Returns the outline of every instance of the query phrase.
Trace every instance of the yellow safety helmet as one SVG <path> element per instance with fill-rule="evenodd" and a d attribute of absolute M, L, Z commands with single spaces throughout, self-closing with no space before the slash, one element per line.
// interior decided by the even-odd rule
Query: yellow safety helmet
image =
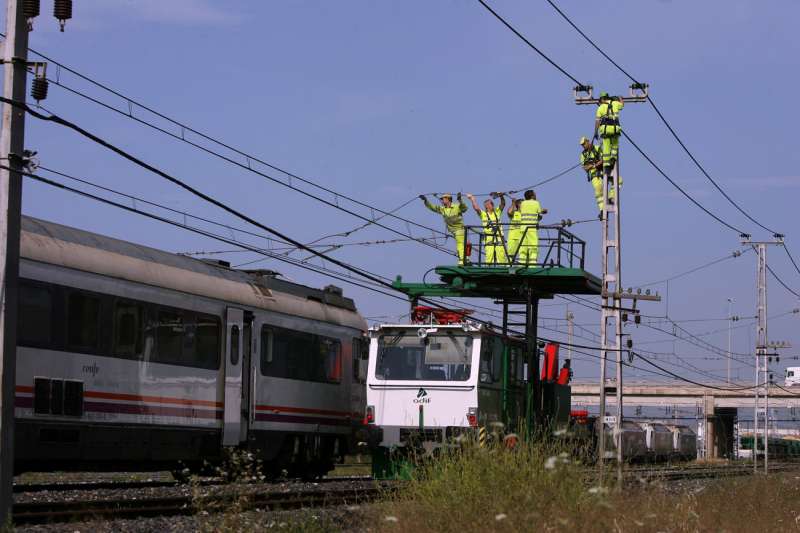
<path fill-rule="evenodd" d="M 445 193 L 439 196 L 441 199 L 446 198 L 450 198 L 452 201 L 452 195 L 449 193 Z"/>
<path fill-rule="evenodd" d="M 590 140 L 587 137 L 583 136 L 582 136 L 579 141 L 579 145 L 582 146 L 584 146 L 582 145 Z"/>

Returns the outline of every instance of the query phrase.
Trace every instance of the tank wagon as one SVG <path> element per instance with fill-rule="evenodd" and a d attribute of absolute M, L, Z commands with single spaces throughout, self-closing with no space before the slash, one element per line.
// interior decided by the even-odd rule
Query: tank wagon
<path fill-rule="evenodd" d="M 373 458 L 373 474 L 377 477 L 400 476 L 412 458 L 435 456 L 445 448 L 457 446 L 464 437 L 479 434 L 481 429 L 509 434 L 519 430 L 526 421 L 530 422 L 532 389 L 523 339 L 502 335 L 486 326 L 474 323 L 456 313 L 447 317 L 440 316 L 435 324 L 389 324 L 377 326 L 370 330 L 369 364 L 367 374 L 367 403 L 365 421 L 368 427 L 369 443 Z M 569 418 L 570 387 L 550 380 L 542 384 L 543 410 L 552 423 L 567 426 Z"/>
<path fill-rule="evenodd" d="M 21 237 L 18 343 L 15 400 L 15 440 L 16 468 L 150 468 L 219 460 L 225 448 L 242 448 L 255 451 L 272 473 L 285 469 L 297 475 L 318 476 L 330 470 L 335 459 L 352 449 L 365 404 L 366 324 L 351 299 L 345 297 L 333 285 L 320 290 L 281 280 L 272 272 L 246 272 L 24 216 Z"/>

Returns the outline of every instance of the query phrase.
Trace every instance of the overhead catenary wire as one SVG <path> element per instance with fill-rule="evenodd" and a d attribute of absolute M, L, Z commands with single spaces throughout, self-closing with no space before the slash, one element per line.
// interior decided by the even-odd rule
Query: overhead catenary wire
<path fill-rule="evenodd" d="M 366 285 L 363 281 L 355 281 L 351 279 L 346 279 L 342 273 L 337 273 L 311 265 L 295 262 L 278 254 L 272 254 L 267 250 L 261 249 L 252 245 L 231 239 L 200 228 L 195 227 L 151 213 L 105 198 L 66 185 L 35 174 L 22 171 L 23 175 L 44 184 L 76 194 L 129 212 L 134 213 L 214 239 L 218 241 L 245 249 L 249 251 L 266 255 L 284 262 L 290 262 L 296 266 L 325 275 L 356 286 L 394 298 L 404 300 L 400 295 L 383 291 L 374 287 Z M 0 164 L 0 168 L 11 170 L 10 167 Z"/>
<path fill-rule="evenodd" d="M 177 134 L 133 114 L 117 108 L 109 104 L 66 85 L 61 81 L 48 78 L 53 84 L 87 100 L 191 146 L 247 171 L 304 195 L 314 200 L 398 234 L 403 234 L 392 227 L 377 223 L 374 216 L 375 212 L 395 218 L 407 225 L 413 226 L 442 235 L 447 233 L 386 211 L 319 184 L 248 154 L 180 122 L 125 96 L 106 86 L 57 62 L 38 52 L 30 51 L 53 62 L 66 70 L 155 115 L 181 128 L 181 134 Z M 197 135 L 245 158 L 245 162 L 238 161 L 189 139 L 184 135 L 187 131 Z M 335 201 L 330 201 L 291 184 L 291 178 L 306 183 L 332 195 Z M 372 219 L 361 213 L 357 213 L 338 204 L 338 199 L 343 199 L 370 210 L 373 215 Z M 252 167 L 253 161 L 284 174 L 289 177 L 289 181 L 284 181 Z M 451 251 L 439 247 L 439 250 L 454 256 Z"/>
<path fill-rule="evenodd" d="M 728 260 L 735 259 L 751 249 L 745 246 L 744 248 L 740 249 L 726 255 L 693 268 L 667 278 L 656 281 L 635 285 L 638 287 L 645 287 L 670 282 L 712 266 Z"/>
<path fill-rule="evenodd" d="M 586 347 L 592 349 L 597 349 L 594 347 Z"/>
<path fill-rule="evenodd" d="M 649 163 L 666 179 L 688 199 L 707 214 L 726 227 L 736 232 L 741 235 L 746 233 L 725 221 L 721 218 L 713 213 L 690 195 L 662 170 L 655 163 L 646 153 L 635 144 L 627 133 L 623 130 L 622 134 L 634 145 L 637 150 L 645 159 Z M 477 0 L 484 7 L 497 19 L 538 54 L 545 59 L 565 76 L 578 85 L 584 85 L 548 56 L 546 55 L 534 45 L 523 35 L 499 14 L 495 11 L 483 0 Z"/>
<path fill-rule="evenodd" d="M 45 184 L 94 200 L 165 223 L 236 246 L 244 248 L 250 248 L 254 252 L 266 254 L 270 252 L 217 235 L 202 229 L 193 227 L 150 213 L 104 198 L 85 192 L 28 172 L 20 172 L 24 175 Z M 307 265 L 295 265 L 345 282 L 387 296 L 397 299 L 405 300 L 404 296 L 383 291 L 352 280 L 337 276 L 329 271 L 321 272 L 317 268 Z M 638 367 L 629 363 L 622 363 L 628 367 L 687 382 L 719 389 L 713 386 L 696 382 L 670 371 L 666 371 L 667 375 L 654 372 Z M 599 359 L 597 355 L 581 351 L 583 349 L 597 349 L 597 347 L 585 346 L 572 343 L 561 342 L 560 344 L 572 347 L 576 353 Z M 292 261 L 276 254 L 275 258 L 285 262 Z M 549 342 L 557 342 L 541 336 L 540 339 Z M 10 169 L 11 168 L 0 164 L 0 168 Z M 363 276 L 362 272 L 356 272 Z M 733 389 L 720 389 L 724 390 L 735 390 Z M 436 303 L 428 301 L 426 303 Z"/>
<path fill-rule="evenodd" d="M 763 229 L 773 234 L 777 232 L 764 225 L 754 218 L 726 193 L 722 187 L 712 177 L 700 163 L 678 135 L 672 126 L 656 105 L 651 96 L 648 95 L 648 102 L 672 135 L 684 151 L 701 172 L 725 198 L 726 200 L 748 219 Z M 641 83 L 622 67 L 604 51 L 584 32 L 557 6 L 553 0 L 546 0 L 563 19 L 574 29 L 596 50 L 631 81 L 637 84 Z"/>

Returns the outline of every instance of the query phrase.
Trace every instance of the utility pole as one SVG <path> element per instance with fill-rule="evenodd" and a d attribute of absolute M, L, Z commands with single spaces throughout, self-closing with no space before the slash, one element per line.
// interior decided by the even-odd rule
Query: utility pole
<path fill-rule="evenodd" d="M 774 234 L 775 241 L 751 241 L 749 235 L 742 235 L 742 244 L 751 245 L 757 254 L 757 305 L 756 320 L 757 332 L 755 370 L 754 397 L 753 461 L 754 474 L 758 472 L 758 436 L 760 404 L 761 396 L 764 400 L 764 432 L 763 441 L 764 463 L 764 473 L 768 474 L 768 385 L 769 375 L 767 351 L 769 347 L 767 331 L 767 245 L 783 245 L 783 234 Z"/>
<path fill-rule="evenodd" d="M 570 311 L 567 305 L 566 313 L 568 342 L 567 353 L 566 359 L 571 361 L 572 357 L 572 349 L 574 330 L 574 314 Z"/>
<path fill-rule="evenodd" d="M 624 458 L 621 442 L 621 432 L 623 420 L 623 360 L 622 335 L 623 321 L 627 319 L 627 311 L 637 315 L 636 299 L 646 299 L 661 300 L 658 296 L 642 295 L 640 290 L 636 296 L 629 290 L 627 294 L 623 293 L 621 281 L 621 203 L 619 181 L 620 156 L 618 154 L 610 176 L 603 170 L 603 205 L 601 225 L 602 258 L 601 326 L 600 375 L 598 433 L 598 464 L 602 473 L 606 457 L 605 442 L 605 424 L 609 421 L 613 425 L 618 484 L 622 485 L 622 467 Z M 616 380 L 613 389 L 616 395 L 616 413 L 614 417 L 606 417 L 606 365 L 609 352 L 616 352 Z M 592 96 L 593 86 L 578 85 L 572 90 L 577 105 L 598 105 L 601 101 Z M 636 83 L 630 86 L 630 96 L 625 98 L 625 103 L 642 103 L 647 101 L 648 85 Z M 627 309 L 622 307 L 622 299 L 633 299 L 633 308 Z M 610 337 L 609 329 L 613 326 L 614 330 L 613 341 Z M 613 188 L 609 192 L 609 184 Z M 629 342 L 629 348 L 633 345 Z"/>
<path fill-rule="evenodd" d="M 0 134 L 0 156 L 11 170 L 0 169 L 0 286 L 2 290 L 0 305 L 0 344 L 2 351 L 0 362 L 0 384 L 2 391 L 0 399 L 0 521 L 5 524 L 11 517 L 14 453 L 13 446 L 16 355 L 17 307 L 21 212 L 22 176 L 20 172 L 23 166 L 25 112 L 8 104 L 2 104 L 2 130 Z M 28 24 L 22 8 L 22 2 L 17 0 L 7 0 L 6 37 L 3 57 L 4 67 L 3 97 L 23 103 L 26 98 L 27 58 L 28 46 Z"/>
<path fill-rule="evenodd" d="M 729 311 L 728 316 L 728 343 L 727 370 L 727 383 L 730 384 L 731 382 L 731 369 L 732 347 L 732 323 L 734 320 L 732 313 L 732 305 L 735 299 L 731 298 L 727 298 Z"/>

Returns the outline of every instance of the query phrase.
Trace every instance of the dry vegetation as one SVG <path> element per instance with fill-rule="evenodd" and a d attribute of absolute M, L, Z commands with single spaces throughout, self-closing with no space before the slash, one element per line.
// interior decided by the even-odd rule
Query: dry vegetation
<path fill-rule="evenodd" d="M 699 484 L 629 487 L 620 492 L 586 483 L 585 471 L 553 447 L 541 445 L 523 445 L 515 454 L 499 450 L 470 449 L 423 467 L 406 488 L 390 500 L 376 506 L 367 522 L 372 530 L 417 532 L 428 531 L 461 533 L 491 531 L 693 531 L 800 531 L 800 475 L 777 475 L 766 478 L 738 478 Z"/>

